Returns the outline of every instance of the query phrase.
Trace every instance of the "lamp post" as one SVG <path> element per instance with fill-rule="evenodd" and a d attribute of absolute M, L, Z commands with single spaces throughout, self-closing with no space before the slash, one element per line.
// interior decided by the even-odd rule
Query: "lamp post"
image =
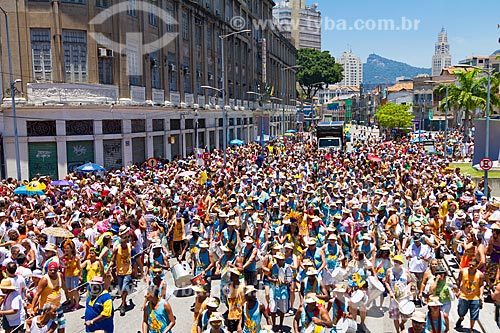
<path fill-rule="evenodd" d="M 252 31 L 247 29 L 245 30 L 241 30 L 237 31 L 224 35 L 219 35 L 221 46 L 221 65 L 222 69 L 221 70 L 222 88 L 220 89 L 222 97 L 223 103 L 223 143 L 224 155 L 223 153 L 224 159 L 224 167 L 226 167 L 226 163 L 227 159 L 226 160 L 227 140 L 227 120 L 225 106 L 226 106 L 225 95 L 225 55 L 224 40 L 229 37 L 238 34 L 250 32 Z"/>
<path fill-rule="evenodd" d="M 199 150 L 199 139 L 198 132 L 199 128 L 198 115 L 198 109 L 195 109 L 195 144 L 196 150 L 195 150 L 196 152 L 198 148 Z"/>
<path fill-rule="evenodd" d="M 13 73 L 11 53 L 10 37 L 9 33 L 8 18 L 7 12 L 1 7 L 0 8 L 5 18 L 5 22 L 7 45 L 9 72 L 10 88 L 12 107 L 14 131 L 15 149 L 17 180 L 21 182 L 21 173 L 19 143 L 18 130 L 17 117 L 15 97 L 15 82 L 13 78 Z"/>
<path fill-rule="evenodd" d="M 281 120 L 282 134 L 284 137 L 285 131 L 285 123 L 284 119 L 285 117 L 285 71 L 297 69 L 301 67 L 302 66 L 296 65 L 295 66 L 291 66 L 287 67 L 281 69 L 282 79 L 281 78 L 282 86 L 282 118 Z"/>
<path fill-rule="evenodd" d="M 260 141 L 262 150 L 264 150 L 264 105 L 264 94 L 251 91 L 245 93 L 258 96 L 260 97 L 262 103 L 261 112 L 261 130 Z"/>
<path fill-rule="evenodd" d="M 223 141 L 224 139 L 223 147 L 224 147 L 223 151 L 223 155 L 224 167 L 226 167 L 226 159 L 227 161 L 226 154 L 226 145 L 225 140 L 226 142 L 226 135 L 225 137 L 226 131 L 225 125 L 226 123 L 226 116 L 224 108 L 225 104 L 223 100 L 223 108 L 222 112 L 223 122 Z M 206 86 L 202 85 L 204 86 L 200 86 L 200 88 L 213 90 L 221 94 L 223 99 L 224 99 L 224 90 L 210 86 Z"/>

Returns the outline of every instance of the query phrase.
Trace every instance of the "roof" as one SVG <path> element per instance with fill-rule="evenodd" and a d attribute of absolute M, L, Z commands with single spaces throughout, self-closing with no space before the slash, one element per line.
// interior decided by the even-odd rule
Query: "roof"
<path fill-rule="evenodd" d="M 360 90 L 360 88 L 355 86 L 339 85 L 333 85 L 335 86 L 330 86 L 329 85 L 328 90 L 332 91 L 336 91 L 338 89 L 342 90 L 346 90 L 350 92 L 359 92 Z"/>
<path fill-rule="evenodd" d="M 413 82 L 401 82 L 387 88 L 387 92 L 397 92 L 405 90 L 413 90 Z"/>
<path fill-rule="evenodd" d="M 441 76 L 446 75 L 454 75 L 455 72 L 461 72 L 465 71 L 469 72 L 474 70 L 474 67 L 470 66 L 471 67 L 463 66 L 449 66 L 451 67 L 443 68 L 441 71 Z"/>

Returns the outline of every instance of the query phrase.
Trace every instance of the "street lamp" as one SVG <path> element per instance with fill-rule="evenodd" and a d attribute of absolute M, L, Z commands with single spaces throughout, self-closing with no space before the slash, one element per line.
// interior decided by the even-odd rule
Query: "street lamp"
<path fill-rule="evenodd" d="M 18 130 L 17 117 L 15 97 L 15 82 L 13 78 L 13 73 L 11 53 L 10 37 L 9 33 L 8 16 L 6 11 L 1 7 L 0 8 L 5 18 L 5 22 L 7 45 L 9 71 L 10 89 L 12 105 L 13 119 L 14 130 L 15 148 L 16 165 L 17 177 L 18 181 L 21 181 L 21 173 L 19 143 Z"/>
<path fill-rule="evenodd" d="M 445 116 L 444 137 L 443 152 L 443 156 L 446 160 L 447 155 L 447 151 L 448 131 L 448 122 L 449 102 L 448 104 L 449 83 L 454 83 L 457 81 L 453 80 L 435 81 L 431 80 L 427 80 L 423 82 L 425 83 L 434 84 L 446 84 L 445 93 Z"/>
<path fill-rule="evenodd" d="M 283 137 L 285 133 L 285 120 L 284 122 L 285 114 L 285 72 L 289 70 L 295 71 L 293 70 L 298 69 L 302 66 L 298 65 L 294 65 L 296 66 L 292 66 L 286 67 L 281 69 L 282 78 L 281 83 L 282 81 L 282 117 L 281 121 L 282 133 Z"/>
<path fill-rule="evenodd" d="M 482 72 L 487 74 L 487 94 L 485 122 L 485 136 L 486 134 L 485 141 L 485 158 L 489 158 L 490 126 L 490 105 L 491 83 L 491 74 L 495 71 L 491 66 L 486 68 L 475 66 L 462 66 L 464 67 L 468 67 L 476 69 Z M 489 199 L 488 180 L 488 170 L 484 170 L 484 195 Z"/>
<path fill-rule="evenodd" d="M 226 167 L 226 161 L 227 139 L 227 120 L 225 106 L 226 106 L 225 95 L 225 55 L 224 40 L 229 37 L 238 34 L 246 33 L 252 30 L 244 29 L 246 30 L 241 30 L 237 31 L 224 35 L 219 35 L 221 46 L 221 63 L 222 71 L 221 69 L 222 88 L 220 89 L 222 97 L 223 103 L 223 135 L 224 163 L 224 167 Z"/>
<path fill-rule="evenodd" d="M 225 104 L 223 100 L 223 111 L 222 109 L 223 124 L 223 141 L 224 139 L 223 148 L 223 155 L 224 167 L 226 167 L 226 163 L 227 159 L 226 154 L 226 125 L 225 127 L 226 123 Z M 219 93 L 223 96 L 224 100 L 224 90 L 210 86 L 206 86 L 202 85 L 204 86 L 200 86 L 200 88 L 213 90 Z"/>
<path fill-rule="evenodd" d="M 262 150 L 264 150 L 264 94 L 251 91 L 245 93 L 247 93 L 247 94 L 259 96 L 261 100 L 262 104 L 261 111 L 261 132 L 260 139 Z"/>

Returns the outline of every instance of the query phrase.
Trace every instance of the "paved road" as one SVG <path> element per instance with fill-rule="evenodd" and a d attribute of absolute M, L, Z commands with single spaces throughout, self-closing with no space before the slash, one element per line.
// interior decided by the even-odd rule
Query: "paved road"
<path fill-rule="evenodd" d="M 133 308 L 127 312 L 126 317 L 120 317 L 118 312 L 115 313 L 115 332 L 122 333 L 135 333 L 141 330 L 142 312 L 139 310 L 144 300 L 146 286 L 141 281 L 133 293 L 129 297 L 133 304 Z M 190 332 L 193 319 L 193 314 L 190 310 L 190 306 L 194 300 L 194 296 L 182 296 L 182 294 L 190 295 L 190 290 L 179 290 L 175 293 L 179 296 L 172 296 L 170 300 L 177 322 L 173 330 L 174 333 L 180 332 L 185 333 Z M 390 333 L 395 332 L 392 322 L 388 316 L 388 311 L 389 299 L 386 298 L 382 308 L 375 307 L 369 308 L 366 324 L 370 333 Z M 480 315 L 480 319 L 481 326 L 476 325 L 477 332 L 488 333 L 500 332 L 494 323 L 494 306 L 490 303 L 486 303 Z M 67 333 L 81 333 L 85 331 L 83 324 L 83 318 L 84 310 L 78 310 L 78 311 L 66 314 L 67 322 Z M 458 318 L 456 311 L 457 307 L 457 301 L 454 301 L 450 315 L 450 322 L 454 325 Z M 213 291 L 213 296 L 219 296 L 219 281 L 214 281 L 212 289 Z M 292 326 L 292 317 L 285 317 L 285 330 L 289 331 Z M 171 273 L 167 273 L 167 281 L 169 286 L 174 286 Z M 258 291 L 258 297 L 261 302 L 264 302 L 264 291 Z M 114 303 L 116 309 L 121 304 L 117 298 Z M 352 126 L 353 131 L 356 135 L 360 132 Z M 447 261 L 453 264 L 451 257 L 447 256 Z M 225 311 L 224 305 L 221 305 L 220 311 Z M 463 326 L 468 327 L 467 318 Z M 460 332 L 452 328 L 449 332 Z M 295 306 L 297 308 L 297 299 Z"/>
<path fill-rule="evenodd" d="M 142 313 L 140 308 L 144 300 L 146 285 L 140 282 L 133 293 L 131 295 L 130 299 L 134 305 L 132 309 L 128 311 L 124 317 L 120 317 L 119 313 L 115 311 L 115 332 L 120 333 L 135 333 L 141 330 Z M 173 295 L 170 300 L 177 322 L 173 332 L 189 333 L 193 319 L 193 314 L 190 310 L 190 306 L 194 300 L 194 296 L 182 296 L 182 294 L 191 295 L 190 289 L 176 290 L 177 296 Z M 369 308 L 366 324 L 370 333 L 390 333 L 395 332 L 392 322 L 388 317 L 388 310 L 389 300 L 386 298 L 382 308 L 375 307 Z M 483 328 L 476 326 L 477 332 L 488 333 L 500 332 L 493 323 L 494 313 L 494 304 L 486 303 L 480 315 Z M 84 309 L 66 314 L 68 333 L 81 333 L 85 331 L 83 324 Z M 457 304 L 456 300 L 453 304 L 450 316 L 451 323 L 455 323 L 458 318 L 456 312 Z M 213 291 L 213 296 L 219 296 L 219 281 L 214 281 L 212 289 Z M 285 317 L 285 331 L 291 330 L 292 324 L 292 317 Z M 171 273 L 167 273 L 167 282 L 169 286 L 174 286 Z M 264 302 L 264 291 L 258 291 L 258 297 L 261 302 Z M 120 302 L 117 298 L 114 303 L 116 309 Z M 226 311 L 225 307 L 222 304 L 218 311 Z M 449 332 L 460 332 L 452 328 Z M 463 325 L 467 327 L 468 324 L 467 319 Z M 80 303 L 84 305 L 84 300 Z M 297 299 L 295 305 L 297 308 Z"/>

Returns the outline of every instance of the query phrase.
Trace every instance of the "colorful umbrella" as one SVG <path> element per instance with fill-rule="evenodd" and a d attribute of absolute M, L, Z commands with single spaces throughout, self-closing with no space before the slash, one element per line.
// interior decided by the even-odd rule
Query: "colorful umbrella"
<path fill-rule="evenodd" d="M 367 159 L 373 162 L 378 162 L 382 161 L 382 158 L 378 156 L 372 154 L 368 154 L 367 158 L 369 158 Z"/>
<path fill-rule="evenodd" d="M 45 184 L 38 181 L 33 181 L 27 184 L 26 188 L 29 191 L 42 191 L 46 189 L 46 185 Z"/>
<path fill-rule="evenodd" d="M 22 195 L 31 196 L 38 195 L 42 195 L 45 193 L 41 190 L 31 191 L 27 189 L 27 186 L 22 186 L 15 189 L 14 192 L 15 195 Z"/>
<path fill-rule="evenodd" d="M 69 181 L 65 180 L 56 180 L 49 183 L 53 186 L 73 186 L 73 183 Z"/>
<path fill-rule="evenodd" d="M 179 177 L 187 177 L 195 175 L 197 173 L 194 171 L 185 171 L 180 173 L 176 176 Z"/>
<path fill-rule="evenodd" d="M 58 237 L 65 238 L 73 238 L 74 236 L 70 231 L 64 228 L 60 227 L 49 227 L 42 230 L 42 233 L 46 234 L 48 236 Z"/>
<path fill-rule="evenodd" d="M 76 168 L 77 171 L 82 172 L 93 172 L 104 171 L 107 170 L 103 167 L 97 164 L 93 163 L 87 163 Z"/>
<path fill-rule="evenodd" d="M 241 140 L 237 139 L 234 139 L 229 142 L 232 145 L 241 146 L 245 144 L 245 142 Z"/>

